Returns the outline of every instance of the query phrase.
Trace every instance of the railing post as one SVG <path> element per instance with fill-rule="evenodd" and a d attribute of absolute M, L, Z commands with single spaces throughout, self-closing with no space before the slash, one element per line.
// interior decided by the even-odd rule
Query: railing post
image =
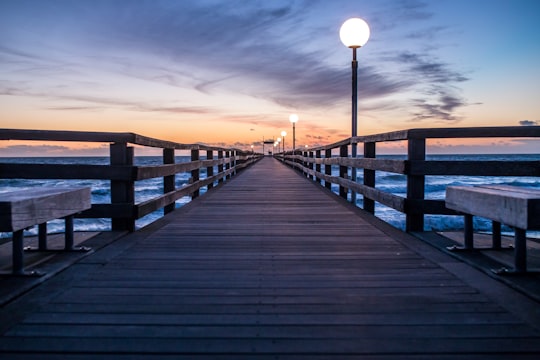
<path fill-rule="evenodd" d="M 130 204 L 133 208 L 134 202 L 134 181 L 132 180 L 125 181 L 111 180 L 111 204 Z M 110 165 L 133 166 L 134 151 L 133 147 L 128 147 L 126 143 L 114 143 L 110 145 Z M 113 218 L 111 219 L 113 231 L 135 231 L 135 218 L 133 216 L 129 218 Z"/>
<path fill-rule="evenodd" d="M 425 175 L 413 175 L 407 174 L 407 200 L 424 200 L 425 180 Z M 408 160 L 411 161 L 425 160 L 425 148 L 426 141 L 423 139 L 408 139 Z M 406 231 L 423 231 L 424 225 L 424 213 L 411 213 L 411 208 L 408 206 L 406 210 Z"/>
<path fill-rule="evenodd" d="M 231 153 L 231 158 L 232 160 L 231 165 L 233 169 L 231 176 L 235 176 L 237 172 L 236 166 L 237 164 L 238 151 L 234 150 Z"/>
<path fill-rule="evenodd" d="M 365 167 L 363 171 L 364 177 L 364 185 L 372 187 L 375 187 L 375 170 L 365 169 Z M 376 142 L 369 142 L 364 144 L 364 158 L 376 158 Z M 363 209 L 373 214 L 374 214 L 375 210 L 375 204 L 374 200 L 367 198 L 365 195 L 363 198 Z"/>
<path fill-rule="evenodd" d="M 325 164 L 325 175 L 331 176 L 332 174 L 332 165 L 330 164 Z M 325 158 L 327 159 L 331 159 L 332 155 L 332 150 L 330 149 L 326 149 L 325 152 Z M 333 184 L 329 181 L 325 181 L 325 186 L 327 189 L 331 189 L 331 184 Z"/>
<path fill-rule="evenodd" d="M 316 172 L 319 173 L 321 172 L 321 164 L 319 163 L 317 163 L 315 167 Z M 321 158 L 321 150 L 316 150 L 316 158 L 319 159 Z M 321 183 L 321 178 L 317 176 L 316 179 L 316 180 L 320 185 Z"/>
<path fill-rule="evenodd" d="M 192 183 L 199 181 L 200 177 L 200 167 L 191 171 L 191 175 Z M 199 156 L 199 151 L 198 149 L 195 149 L 191 150 L 191 161 L 199 161 L 200 157 Z M 198 189 L 192 193 L 192 199 L 193 199 L 197 198 L 200 194 L 200 190 Z"/>
<path fill-rule="evenodd" d="M 339 174 L 340 178 L 345 179 L 349 178 L 348 177 L 348 168 L 349 167 L 340 165 L 339 168 Z M 348 147 L 347 145 L 343 145 L 341 146 L 340 147 L 340 157 L 343 158 L 348 158 Z M 349 189 L 340 185 L 339 190 L 339 195 L 343 198 L 347 199 L 348 190 Z"/>
<path fill-rule="evenodd" d="M 175 190 L 175 175 L 163 176 L 163 193 L 165 194 Z M 175 164 L 175 152 L 174 148 L 163 148 L 163 164 Z M 175 207 L 175 202 L 169 204 L 164 207 L 164 214 L 170 213 L 170 212 L 174 211 Z"/>
<path fill-rule="evenodd" d="M 302 172 L 304 176 L 307 176 L 307 168 L 308 164 L 305 160 L 308 155 L 307 151 L 302 151 L 302 155 L 303 159 L 302 164 L 303 167 Z"/>
<path fill-rule="evenodd" d="M 218 165 L 218 173 L 222 174 L 224 170 L 224 166 L 223 163 L 219 164 Z M 218 159 L 223 159 L 223 150 L 218 150 Z M 219 181 L 218 179 L 218 183 L 222 183 L 224 181 L 223 177 L 220 177 Z"/>
<path fill-rule="evenodd" d="M 230 169 L 231 168 L 231 164 L 230 151 L 225 151 L 225 156 L 226 160 L 225 169 L 226 171 Z M 226 181 L 227 180 L 231 178 L 231 176 L 230 174 L 225 177 Z"/>
<path fill-rule="evenodd" d="M 309 169 L 313 171 L 315 167 L 314 168 L 314 163 L 312 162 L 314 157 L 314 152 L 312 151 L 310 151 L 309 154 L 310 161 L 309 165 Z M 311 175 L 308 177 L 312 180 L 313 180 L 316 178 L 312 175 Z"/>
<path fill-rule="evenodd" d="M 212 166 L 208 166 L 206 170 L 207 170 L 207 178 L 209 178 L 213 176 L 214 174 L 214 169 L 213 164 Z M 207 150 L 207 154 L 206 156 L 207 160 L 213 160 L 213 151 L 211 150 Z M 207 189 L 209 190 L 213 188 L 214 186 L 213 182 L 209 184 L 208 183 Z"/>

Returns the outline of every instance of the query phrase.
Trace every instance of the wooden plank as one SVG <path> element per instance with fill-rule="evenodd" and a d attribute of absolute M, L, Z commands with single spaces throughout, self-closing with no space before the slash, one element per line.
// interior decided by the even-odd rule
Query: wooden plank
<path fill-rule="evenodd" d="M 28 346 L 32 348 L 34 352 L 63 352 L 67 349 L 78 348 L 79 352 L 96 354 L 105 353 L 144 354 L 155 357 L 156 351 L 163 355 L 186 354 L 229 354 L 233 353 L 254 354 L 342 354 L 370 355 L 381 351 L 381 345 L 384 344 L 384 353 L 397 355 L 410 354 L 423 354 L 435 357 L 439 354 L 447 354 L 451 353 L 456 355 L 475 354 L 498 354 L 508 348 L 515 348 L 514 354 L 518 355 L 523 354 L 538 353 L 540 349 L 540 343 L 532 341 L 528 338 L 498 338 L 496 342 L 491 338 L 472 338 L 450 339 L 441 338 L 436 341 L 432 338 L 417 338 L 413 341 L 409 338 L 373 337 L 369 333 L 356 335 L 353 342 L 350 338 L 331 339 L 333 341 L 322 341 L 318 338 L 299 339 L 278 337 L 274 338 L 251 337 L 249 341 L 243 338 L 207 338 L 203 337 L 197 338 L 124 338 L 120 340 L 106 337 L 81 339 L 72 337 L 51 337 L 47 336 L 33 337 L 30 345 L 22 337 L 4 338 L 0 339 L 0 351 L 16 351 L 22 347 Z"/>
<path fill-rule="evenodd" d="M 468 325 L 435 325 L 417 326 L 413 328 L 386 325 L 297 326 L 293 328 L 286 328 L 279 326 L 227 326 L 197 325 L 183 326 L 175 325 L 166 327 L 157 325 L 131 325 L 127 326 L 82 324 L 72 324 L 62 327 L 46 324 L 25 324 L 10 333 L 10 335 L 23 336 L 38 336 L 44 333 L 59 337 L 75 337 L 80 336 L 94 338 L 106 333 L 112 338 L 148 338 L 150 333 L 155 338 L 196 338 L 200 337 L 213 338 L 248 338 L 257 336 L 265 338 L 306 338 L 317 339 L 354 338 L 357 333 L 371 334 L 373 338 L 423 337 L 428 338 L 462 338 L 464 333 L 473 338 L 484 337 L 499 338 L 514 338 L 528 334 L 533 337 L 535 332 L 521 325 L 503 324 L 488 326 Z"/>

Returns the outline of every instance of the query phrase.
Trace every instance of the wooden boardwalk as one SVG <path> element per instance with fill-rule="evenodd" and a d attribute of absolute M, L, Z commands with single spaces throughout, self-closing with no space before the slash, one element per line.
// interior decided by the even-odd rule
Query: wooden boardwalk
<path fill-rule="evenodd" d="M 126 236 L 80 261 L 1 310 L 0 358 L 4 359 L 143 359 L 167 358 L 174 359 L 461 359 L 537 359 L 540 354 L 540 307 L 537 303 L 436 249 L 365 214 L 271 158 L 265 158 L 219 189 L 197 199 L 146 228 Z"/>

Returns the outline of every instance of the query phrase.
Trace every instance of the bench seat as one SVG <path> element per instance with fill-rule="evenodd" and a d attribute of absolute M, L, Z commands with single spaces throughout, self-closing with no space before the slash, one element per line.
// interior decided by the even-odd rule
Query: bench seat
<path fill-rule="evenodd" d="M 526 230 L 540 230 L 540 190 L 529 188 L 505 185 L 483 185 L 479 186 L 449 186 L 446 190 L 446 207 L 465 214 L 465 249 L 474 249 L 473 238 L 472 216 L 480 216 L 493 221 L 493 247 L 500 250 L 500 223 L 505 224 L 515 228 L 515 272 L 526 272 Z"/>
<path fill-rule="evenodd" d="M 73 215 L 87 209 L 91 208 L 91 189 L 87 187 L 44 187 L 0 193 L 0 232 L 13 232 L 13 274 L 24 274 L 23 245 L 23 229 L 36 225 L 40 225 L 40 250 L 46 250 L 46 222 L 51 220 L 64 218 L 66 222 L 65 237 L 65 250 L 71 250 L 73 246 Z"/>

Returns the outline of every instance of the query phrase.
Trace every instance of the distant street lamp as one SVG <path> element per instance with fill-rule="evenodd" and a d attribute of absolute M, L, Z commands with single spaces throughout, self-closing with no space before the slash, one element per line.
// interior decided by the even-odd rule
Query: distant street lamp
<path fill-rule="evenodd" d="M 296 147 L 295 146 L 295 124 L 298 122 L 299 118 L 297 114 L 291 114 L 289 117 L 289 119 L 293 126 L 293 152 L 294 152 Z"/>
<path fill-rule="evenodd" d="M 357 77 L 358 63 L 356 57 L 356 50 L 366 44 L 370 36 L 370 30 L 368 24 L 363 20 L 359 18 L 351 18 L 344 22 L 340 29 L 340 38 L 344 45 L 353 49 L 352 72 L 352 137 L 357 137 Z M 352 158 L 356 158 L 357 154 L 357 144 L 353 143 L 351 146 L 351 154 Z M 357 178 L 356 172 L 356 168 L 352 168 L 351 175 L 352 175 L 351 180 L 355 183 Z M 351 202 L 356 205 L 356 192 L 351 190 Z"/>
<path fill-rule="evenodd" d="M 282 130 L 281 135 L 283 139 L 283 152 L 285 152 L 285 136 L 287 135 L 286 131 L 283 131 Z"/>
<path fill-rule="evenodd" d="M 251 145 L 251 149 L 253 155 L 254 152 L 254 145 Z"/>

